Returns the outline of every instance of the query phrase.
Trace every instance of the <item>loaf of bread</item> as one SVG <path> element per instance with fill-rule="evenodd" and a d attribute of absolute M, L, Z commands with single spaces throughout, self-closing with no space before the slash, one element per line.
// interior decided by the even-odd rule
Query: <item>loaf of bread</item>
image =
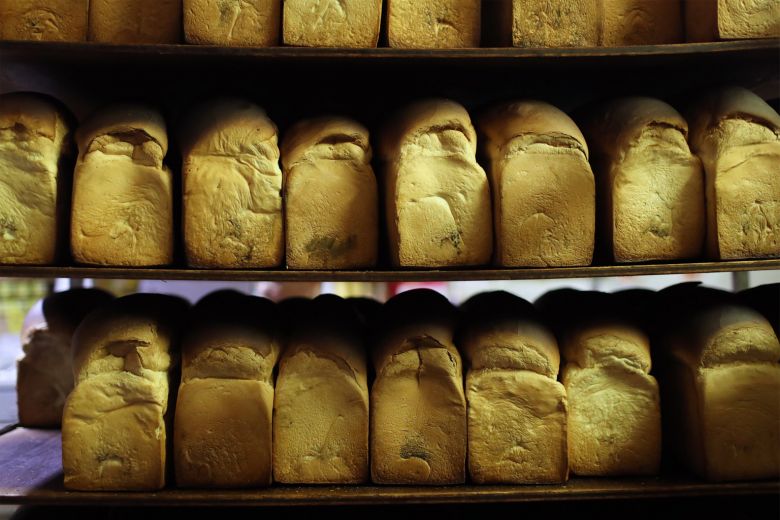
<path fill-rule="evenodd" d="M 601 0 L 603 12 L 602 31 L 602 45 L 607 46 L 621 46 L 678 43 L 683 41 L 683 23 L 682 6 L 679 0 Z"/>
<path fill-rule="evenodd" d="M 659 472 L 661 449 L 661 423 L 659 389 L 655 378 L 649 374 L 651 366 L 649 337 L 617 308 L 610 295 L 563 290 L 549 293 L 538 300 L 537 305 L 546 315 L 556 316 L 556 330 L 564 359 L 562 378 L 568 401 L 568 445 L 569 467 L 574 474 L 583 476 L 653 475 Z"/>
<path fill-rule="evenodd" d="M 371 267 L 377 262 L 378 234 L 378 202 L 377 181 L 371 166 L 371 152 L 368 130 L 358 123 L 348 119 L 328 117 L 302 121 L 289 129 L 281 146 L 285 181 L 286 258 L 287 266 L 293 269 L 342 269 Z"/>
<path fill-rule="evenodd" d="M 480 46 L 481 17 L 482 0 L 387 0 L 387 30 L 389 46 L 395 48 L 472 48 Z"/>
<path fill-rule="evenodd" d="M 736 39 L 780 37 L 780 4 L 774 0 L 753 0 L 749 2 L 742 0 L 685 0 L 686 37 L 688 42 L 695 42 L 714 41 L 720 39 Z"/>
<path fill-rule="evenodd" d="M 218 99 L 193 109 L 181 126 L 184 130 L 180 140 L 183 157 L 183 219 L 185 251 L 188 264 L 195 267 L 226 268 L 254 268 L 278 266 L 282 263 L 284 252 L 284 236 L 282 208 L 282 174 L 280 169 L 276 127 L 261 108 L 249 102 L 237 99 Z"/>
<path fill-rule="evenodd" d="M 780 345 L 772 327 L 759 313 L 740 304 L 733 295 L 691 285 L 673 287 L 664 291 L 662 309 L 665 315 L 666 333 L 657 350 L 662 354 L 663 372 L 659 375 L 664 396 L 664 418 L 676 458 L 702 477 L 713 481 L 777 478 L 780 473 Z"/>
<path fill-rule="evenodd" d="M 692 258 L 701 254 L 705 233 L 705 209 L 704 180 L 700 160 L 689 151 L 687 140 L 688 124 L 674 108 L 659 100 L 648 98 L 620 98 L 599 107 L 584 129 L 591 151 L 591 162 L 596 176 L 600 250 L 618 262 L 635 262 Z"/>
<path fill-rule="evenodd" d="M 290 484 L 345 484 L 366 482 L 369 476 L 368 442 L 369 436 L 369 399 L 367 381 L 367 363 L 364 339 L 357 315 L 349 303 L 336 295 L 323 295 L 313 300 L 303 314 L 298 317 L 298 325 L 287 338 L 285 351 L 280 362 L 274 405 L 273 465 L 275 481 Z"/>
<path fill-rule="evenodd" d="M 567 451 L 567 404 L 565 388 L 557 380 L 560 359 L 555 336 L 539 319 L 535 310 L 529 303 L 506 292 L 482 293 L 469 299 L 462 307 L 465 312 L 465 324 L 459 333 L 458 344 L 469 362 L 466 380 L 466 395 L 468 403 L 468 467 L 472 481 L 476 483 L 553 483 L 566 481 L 568 474 Z"/>
<path fill-rule="evenodd" d="M 759 97 L 746 89 L 733 87 L 719 89 L 703 95 L 688 116 L 691 128 L 690 147 L 701 159 L 705 169 L 707 208 L 707 251 L 709 256 L 716 259 L 766 258 L 780 256 L 780 115 Z"/>
<path fill-rule="evenodd" d="M 284 0 L 283 35 L 285 45 L 311 47 L 339 47 L 354 48 L 377 47 L 381 25 L 382 9 L 382 0 L 322 0 L 315 2 L 308 0 Z"/>
<path fill-rule="evenodd" d="M 589 265 L 592 260 L 595 237 L 596 200 L 594 176 L 588 161 L 588 148 L 578 127 L 566 114 L 549 104 L 536 101 L 518 101 L 497 106 L 487 112 L 479 122 L 491 185 L 495 235 L 495 263 L 506 267 L 529 266 L 533 267 Z"/>
<path fill-rule="evenodd" d="M 171 263 L 173 259 L 173 186 L 172 171 L 163 163 L 168 147 L 165 122 L 159 113 L 145 106 L 126 104 L 106 108 L 92 115 L 78 130 L 76 135 L 79 151 L 74 177 L 71 228 L 71 251 L 76 262 L 97 265 L 134 266 L 151 266 Z"/>
<path fill-rule="evenodd" d="M 516 47 L 594 47 L 600 44 L 603 19 L 601 5 L 601 0 L 488 0 L 492 3 L 504 1 L 511 4 L 511 13 L 503 13 L 511 22 L 511 42 Z M 660 0 L 665 2 L 670 0 Z"/>
<path fill-rule="evenodd" d="M 476 160 L 476 135 L 469 116 L 465 109 L 455 102 L 446 100 L 425 100 L 412 105 L 400 113 L 383 134 L 380 149 L 384 170 L 383 182 L 390 254 L 393 265 L 408 267 L 437 267 L 485 264 L 490 260 L 492 251 L 492 224 L 489 182 L 486 174 Z"/>
<path fill-rule="evenodd" d="M 744 290 L 740 292 L 740 301 L 762 314 L 770 323 L 775 331 L 776 335 L 780 336 L 780 283 L 771 283 Z"/>
<path fill-rule="evenodd" d="M 50 264 L 55 261 L 59 243 L 58 230 L 65 227 L 71 177 L 67 157 L 70 153 L 69 133 L 65 113 L 54 100 L 38 94 L 15 93 L 0 95 L 0 264 Z"/>
<path fill-rule="evenodd" d="M 281 22 L 281 0 L 240 0 L 226 1 L 204 0 L 183 0 L 183 20 L 185 42 L 192 44 L 230 46 L 249 46 L 268 47 L 278 44 Z"/>
<path fill-rule="evenodd" d="M 137 44 L 176 43 L 181 41 L 182 23 L 182 0 L 90 0 L 89 23 L 89 40 L 98 42 L 118 44 Z"/>
<path fill-rule="evenodd" d="M 387 302 L 376 322 L 382 325 L 375 330 L 373 359 L 376 375 L 371 394 L 371 433 L 370 444 L 372 481 L 378 484 L 411 484 L 438 485 L 464 483 L 467 437 L 466 405 L 464 393 L 461 358 L 453 342 L 454 327 L 456 322 L 455 310 L 444 297 L 430 290 L 419 289 L 400 294 Z"/>
<path fill-rule="evenodd" d="M 275 306 L 267 300 L 231 291 L 220 291 L 206 296 L 197 303 L 190 313 L 188 330 L 182 341 L 182 370 L 175 415 L 174 438 L 174 458 L 177 485 L 185 487 L 220 488 L 263 486 L 270 484 L 272 476 L 272 415 L 274 396 L 274 370 L 281 348 L 279 321 Z"/>
<path fill-rule="evenodd" d="M 45 297 L 41 304 L 33 308 L 30 313 L 41 312 L 40 321 L 23 330 L 22 345 L 24 356 L 18 363 L 16 387 L 19 423 L 23 426 L 36 428 L 60 428 L 65 400 L 73 387 L 73 369 L 71 357 L 71 337 L 82 319 L 95 308 L 105 305 L 112 299 L 108 293 L 95 289 L 74 289 Z"/>
<path fill-rule="evenodd" d="M 87 37 L 89 0 L 0 0 L 0 40 L 72 41 L 85 41 Z"/>
<path fill-rule="evenodd" d="M 176 379 L 171 377 L 172 370 L 178 364 L 177 345 L 179 331 L 187 309 L 187 303 L 179 298 L 150 294 L 137 294 L 114 300 L 89 314 L 76 329 L 72 343 L 75 387 L 65 402 L 62 425 L 62 451 L 65 487 L 70 490 L 157 490 L 165 486 L 170 416 L 173 410 L 171 394 L 175 396 Z"/>

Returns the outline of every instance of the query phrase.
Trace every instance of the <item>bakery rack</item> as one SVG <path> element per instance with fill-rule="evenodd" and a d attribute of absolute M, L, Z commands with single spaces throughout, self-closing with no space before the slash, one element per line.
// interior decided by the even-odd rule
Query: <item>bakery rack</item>
<path fill-rule="evenodd" d="M 167 107 L 170 118 L 194 99 L 217 92 L 249 94 L 263 103 L 282 129 L 300 116 L 328 111 L 352 115 L 372 128 L 396 105 L 423 95 L 448 95 L 475 107 L 506 97 L 536 97 L 554 102 L 566 110 L 595 99 L 622 94 L 658 95 L 673 101 L 685 100 L 700 89 L 718 84 L 736 84 L 752 88 L 770 99 L 780 97 L 780 39 L 725 42 L 586 49 L 525 49 L 499 48 L 454 50 L 227 48 L 174 45 L 125 46 L 84 43 L 0 42 L 0 92 L 29 89 L 47 92 L 63 100 L 80 117 L 105 99 L 140 96 Z M 62 487 L 60 432 L 12 427 L 0 432 L 0 504 L 135 506 L 287 506 L 413 504 L 460 504 L 695 497 L 780 497 L 780 481 L 711 483 L 669 472 L 655 478 L 593 479 L 575 477 L 563 485 L 519 486 L 281 486 L 252 490 L 190 490 L 173 488 L 147 493 L 69 492 Z M 49 278 L 127 278 L 175 280 L 364 281 L 505 280 L 780 270 L 780 259 L 713 262 L 703 261 L 561 268 L 400 270 L 383 267 L 372 270 L 334 271 L 246 270 L 204 270 L 185 268 L 180 260 L 174 267 L 128 269 L 73 266 L 0 266 L 0 277 Z M 176 171 L 176 147 L 168 155 Z"/>

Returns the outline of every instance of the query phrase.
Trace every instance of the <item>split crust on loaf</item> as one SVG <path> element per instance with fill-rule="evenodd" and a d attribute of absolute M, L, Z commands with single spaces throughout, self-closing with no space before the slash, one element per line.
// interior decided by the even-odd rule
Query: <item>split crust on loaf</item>
<path fill-rule="evenodd" d="M 332 47 L 351 48 L 376 47 L 379 39 L 382 11 L 382 0 L 284 0 L 283 32 L 285 45 L 312 47 Z"/>
<path fill-rule="evenodd" d="M 481 14 L 481 0 L 387 0 L 387 29 L 389 46 L 397 48 L 461 48 L 480 47 Z"/>
<path fill-rule="evenodd" d="M 85 41 L 87 37 L 88 17 L 88 0 L 0 0 L 0 40 L 66 41 Z"/>
<path fill-rule="evenodd" d="M 268 47 L 278 44 L 281 22 L 281 0 L 183 0 L 183 23 L 185 40 L 191 44 L 234 46 L 253 46 Z"/>

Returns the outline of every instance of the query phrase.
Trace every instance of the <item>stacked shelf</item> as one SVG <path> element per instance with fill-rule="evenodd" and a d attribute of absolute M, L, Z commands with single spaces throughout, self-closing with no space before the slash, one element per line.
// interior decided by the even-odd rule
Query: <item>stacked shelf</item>
<path fill-rule="evenodd" d="M 424 95 L 457 95 L 477 106 L 509 96 L 536 97 L 574 106 L 600 97 L 633 93 L 672 97 L 684 96 L 710 85 L 732 83 L 777 95 L 780 89 L 780 39 L 709 43 L 586 49 L 480 49 L 448 50 L 249 48 L 226 48 L 172 45 L 123 46 L 79 43 L 0 42 L 0 92 L 29 89 L 42 84 L 42 90 L 60 97 L 80 115 L 103 97 L 143 92 L 153 102 L 170 102 L 173 113 L 197 97 L 221 89 L 257 92 L 273 116 L 276 110 L 282 126 L 316 109 L 351 114 L 369 124 L 383 120 L 393 105 Z M 383 486 L 318 487 L 274 486 L 266 489 L 233 491 L 168 489 L 149 493 L 83 493 L 63 490 L 60 432 L 13 428 L 0 435 L 0 503 L 50 505 L 265 506 L 478 503 L 677 497 L 780 496 L 780 482 L 708 483 L 688 476 L 666 475 L 656 478 L 599 479 L 574 478 L 564 485 L 411 487 Z M 511 269 L 483 268 L 432 270 L 394 270 L 385 267 L 360 271 L 203 270 L 180 267 L 126 269 L 73 266 L 0 266 L 0 277 L 49 278 L 118 278 L 182 280 L 359 281 L 513 280 L 780 270 L 780 259 L 713 262 L 703 261 L 562 268 Z M 320 91 L 311 96 L 315 84 Z"/>

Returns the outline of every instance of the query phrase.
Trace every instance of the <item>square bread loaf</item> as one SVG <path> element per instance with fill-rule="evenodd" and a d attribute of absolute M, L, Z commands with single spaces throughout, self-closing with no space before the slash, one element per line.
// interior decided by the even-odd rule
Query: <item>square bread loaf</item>
<path fill-rule="evenodd" d="M 450 100 L 426 100 L 413 104 L 404 110 L 385 128 L 380 147 L 384 171 L 383 182 L 390 253 L 392 265 L 408 267 L 437 267 L 485 264 L 490 260 L 493 248 L 492 217 L 489 182 L 485 172 L 476 160 L 476 134 L 468 114 L 462 106 Z"/>
<path fill-rule="evenodd" d="M 463 317 L 457 345 L 464 351 L 469 366 L 466 379 L 466 395 L 468 403 L 468 470 L 474 483 L 560 483 L 568 479 L 567 426 L 567 401 L 565 387 L 557 381 L 560 358 L 555 335 L 538 319 L 538 312 L 527 302 L 509 293 L 499 291 L 480 294 L 469 299 L 461 307 Z"/>
<path fill-rule="evenodd" d="M 771 325 L 762 315 L 738 302 L 734 295 L 710 289 L 682 285 L 665 290 L 663 321 L 667 326 L 658 350 L 662 360 L 661 387 L 664 394 L 664 419 L 670 446 L 680 461 L 701 477 L 714 481 L 776 479 L 780 474 L 780 372 L 780 343 Z"/>
<path fill-rule="evenodd" d="M 416 290 L 400 294 L 386 303 L 379 318 L 384 325 L 373 353 L 376 376 L 370 396 L 371 431 L 370 452 L 372 482 L 379 484 L 446 485 L 464 483 L 467 448 L 467 421 L 461 358 L 453 343 L 454 325 L 454 310 L 444 297 L 429 290 Z"/>
<path fill-rule="evenodd" d="M 480 46 L 482 0 L 387 0 L 387 29 L 389 46 L 395 48 L 474 48 Z"/>
<path fill-rule="evenodd" d="M 85 41 L 87 37 L 89 0 L 0 0 L 0 40 L 70 41 Z"/>
<path fill-rule="evenodd" d="M 679 0 L 602 0 L 603 4 L 602 23 L 602 45 L 610 47 L 615 46 L 645 45 L 658 44 L 678 43 L 684 41 L 682 6 Z"/>
<path fill-rule="evenodd" d="M 378 245 L 378 200 L 377 181 L 371 166 L 371 152 L 368 130 L 357 122 L 342 118 L 324 117 L 300 122 L 288 130 L 282 146 L 283 167 L 285 182 L 286 258 L 287 266 L 292 269 L 334 269 L 367 268 L 376 264 Z"/>
<path fill-rule="evenodd" d="M 93 265 L 138 266 L 166 265 L 172 262 L 174 242 L 173 219 L 173 179 L 171 170 L 163 163 L 168 146 L 165 122 L 160 114 L 145 106 L 128 104 L 109 107 L 93 114 L 77 131 L 79 155 L 74 174 L 71 228 L 71 251 L 76 262 Z"/>
<path fill-rule="evenodd" d="M 70 136 L 65 113 L 54 100 L 41 95 L 24 93 L 0 94 L 0 264 L 51 264 L 55 261 L 60 240 L 58 231 L 65 229 L 67 201 L 70 181 L 70 166 L 65 159 L 71 147 Z"/>
<path fill-rule="evenodd" d="M 284 0 L 283 37 L 285 45 L 311 47 L 375 48 L 378 42 L 381 24 L 382 10 L 382 0 Z"/>
<path fill-rule="evenodd" d="M 276 126 L 267 116 L 263 109 L 242 99 L 226 98 L 214 100 L 193 108 L 184 122 L 180 140 L 183 157 L 183 219 L 185 252 L 188 264 L 195 267 L 226 268 L 254 268 L 279 266 L 284 260 L 284 225 L 282 209 L 282 173 L 280 168 Z"/>
<path fill-rule="evenodd" d="M 188 305 L 184 300 L 169 296 L 146 294 L 136 294 L 118 299 L 89 314 L 80 324 L 73 337 L 73 362 L 75 385 L 65 404 L 62 425 L 62 458 L 65 488 L 69 490 L 96 491 L 128 491 L 157 490 L 165 487 L 168 456 L 169 422 L 173 412 L 171 393 L 175 392 L 177 381 L 170 382 L 171 371 L 177 363 L 175 349 L 180 327 Z"/>
<path fill-rule="evenodd" d="M 296 324 L 289 334 L 285 351 L 280 362 L 275 391 L 274 414 L 274 479 L 278 482 L 290 484 L 354 484 L 366 482 L 369 478 L 369 398 L 367 378 L 367 356 L 357 315 L 349 302 L 334 295 L 323 295 L 303 305 L 305 310 L 293 318 Z"/>
<path fill-rule="evenodd" d="M 134 44 L 177 43 L 181 41 L 182 25 L 182 0 L 91 0 L 89 16 L 89 40 L 98 42 L 120 44 Z"/>
<path fill-rule="evenodd" d="M 672 107 L 657 99 L 636 97 L 616 99 L 597 108 L 585 128 L 592 155 L 593 168 L 596 178 L 599 215 L 599 231 L 602 251 L 618 262 L 633 262 L 695 258 L 702 253 L 705 234 L 705 212 L 704 177 L 700 159 L 692 154 L 687 141 L 688 127 L 686 120 Z"/>
<path fill-rule="evenodd" d="M 770 258 L 780 256 L 780 115 L 757 95 L 745 89 L 733 87 L 716 90 L 703 95 L 691 110 L 688 118 L 691 125 L 691 146 L 701 159 L 705 169 L 707 209 L 707 251 L 710 258 L 727 260 L 750 258 Z"/>
<path fill-rule="evenodd" d="M 566 114 L 549 104 L 535 101 L 521 101 L 499 105 L 488 111 L 480 120 L 481 142 L 487 156 L 493 203 L 495 238 L 494 263 L 508 267 L 529 266 L 533 267 L 590 265 L 595 241 L 596 200 L 594 176 L 588 161 L 588 148 L 578 127 Z"/>
<path fill-rule="evenodd" d="M 183 14 L 184 34 L 186 42 L 192 44 L 231 46 L 253 46 L 266 47 L 278 45 L 281 23 L 281 0 L 183 0 Z"/>

